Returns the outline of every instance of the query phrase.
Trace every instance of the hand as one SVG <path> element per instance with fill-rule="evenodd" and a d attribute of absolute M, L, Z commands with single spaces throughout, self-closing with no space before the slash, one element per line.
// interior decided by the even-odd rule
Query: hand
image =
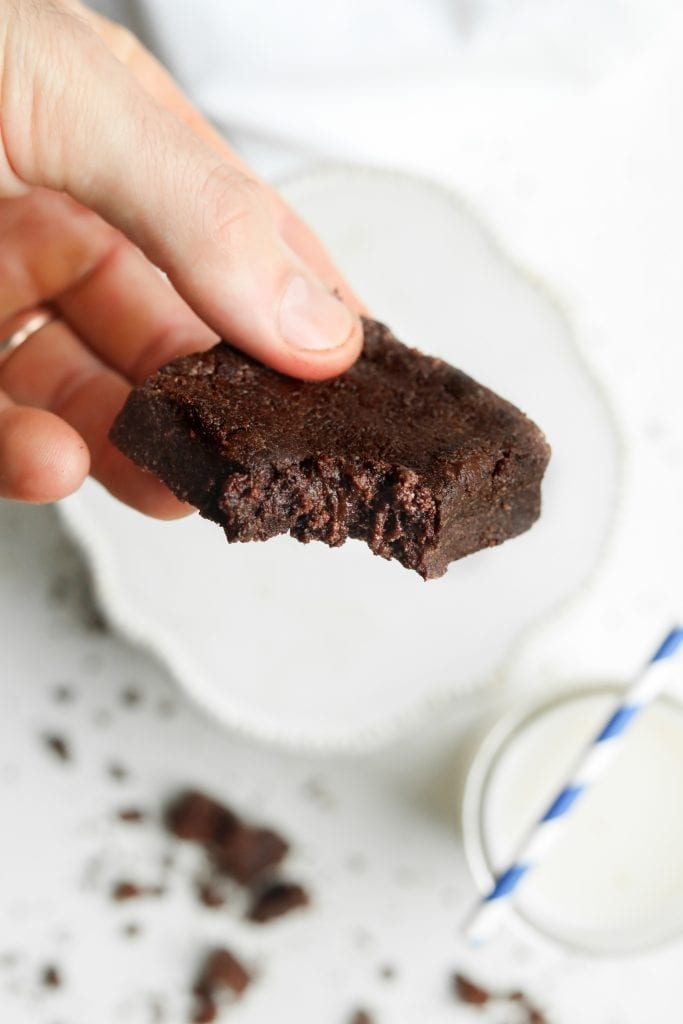
<path fill-rule="evenodd" d="M 35 502 L 53 501 L 74 491 L 90 471 L 120 499 L 150 514 L 170 518 L 188 511 L 161 484 L 129 463 L 107 440 L 107 432 L 131 385 L 174 356 L 212 345 L 220 335 L 281 372 L 316 380 L 342 372 L 356 359 L 362 342 L 357 301 L 316 239 L 272 189 L 257 179 L 193 108 L 160 65 L 129 33 L 72 0 L 0 0 L 0 339 L 11 333 L 18 314 L 49 303 L 60 317 L 11 353 L 0 357 L 0 496 Z"/>

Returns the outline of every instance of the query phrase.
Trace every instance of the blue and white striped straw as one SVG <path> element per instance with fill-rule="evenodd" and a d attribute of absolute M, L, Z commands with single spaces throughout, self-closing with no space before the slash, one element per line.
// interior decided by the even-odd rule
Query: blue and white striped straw
<path fill-rule="evenodd" d="M 669 632 L 591 743 L 581 753 L 568 780 L 522 842 L 513 863 L 496 878 L 494 885 L 465 924 L 465 932 L 473 944 L 481 944 L 493 933 L 502 915 L 521 885 L 533 869 L 546 855 L 561 833 L 573 809 L 587 790 L 595 783 L 621 747 L 625 735 L 641 712 L 659 695 L 667 680 L 667 674 L 661 670 L 665 663 L 683 647 L 683 627 L 677 626 Z"/>

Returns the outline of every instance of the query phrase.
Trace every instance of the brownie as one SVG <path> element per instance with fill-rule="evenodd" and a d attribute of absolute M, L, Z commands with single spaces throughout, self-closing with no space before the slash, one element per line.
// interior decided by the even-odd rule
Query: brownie
<path fill-rule="evenodd" d="M 133 389 L 112 428 L 111 439 L 135 463 L 159 477 L 179 498 L 196 506 L 203 516 L 221 525 L 229 542 L 262 540 L 287 532 L 301 542 L 320 540 L 335 547 L 350 537 L 364 540 L 377 555 L 395 559 L 429 579 L 442 575 L 451 561 L 519 534 L 531 526 L 540 512 L 540 484 L 550 451 L 541 431 L 519 410 L 456 368 L 401 344 L 382 323 L 364 319 L 364 348 L 356 364 L 343 375 L 320 383 L 291 379 L 258 363 L 223 341 L 208 351 L 185 356 L 166 365 Z"/>

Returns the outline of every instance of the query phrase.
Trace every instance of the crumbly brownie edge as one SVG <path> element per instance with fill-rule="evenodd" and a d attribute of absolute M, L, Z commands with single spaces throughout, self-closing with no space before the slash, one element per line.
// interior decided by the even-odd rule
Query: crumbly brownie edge
<path fill-rule="evenodd" d="M 226 473 L 225 465 L 219 455 L 205 445 L 183 416 L 176 403 L 152 387 L 145 385 L 131 391 L 110 432 L 110 440 L 137 465 L 160 479 L 180 500 L 188 502 L 198 508 L 203 515 L 214 504 Z"/>
<path fill-rule="evenodd" d="M 443 575 L 450 562 L 480 549 L 493 546 L 528 529 L 540 513 L 540 484 L 550 453 L 544 437 L 535 424 L 504 399 L 480 385 L 476 385 L 511 423 L 505 447 L 495 443 L 464 462 L 465 485 L 424 476 L 407 467 L 329 456 L 284 462 L 275 460 L 248 468 L 230 461 L 229 453 L 202 439 L 204 430 L 194 430 L 193 408 L 185 406 L 182 396 L 169 395 L 159 387 L 157 375 L 131 393 L 110 434 L 115 444 L 136 463 L 159 477 L 178 497 L 198 507 L 202 515 L 222 526 L 229 542 L 266 539 L 287 532 L 300 541 L 321 540 L 334 547 L 351 537 L 366 542 L 375 554 L 394 559 L 428 579 Z M 162 368 L 161 374 L 185 368 L 186 359 Z"/>

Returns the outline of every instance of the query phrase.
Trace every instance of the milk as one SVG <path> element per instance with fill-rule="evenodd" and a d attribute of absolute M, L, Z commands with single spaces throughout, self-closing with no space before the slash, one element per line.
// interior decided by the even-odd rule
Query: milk
<path fill-rule="evenodd" d="M 521 915 L 542 931 L 571 944 L 598 952 L 643 948 L 683 931 L 683 709 L 667 699 L 646 710 L 628 733 L 614 762 L 575 808 L 558 843 L 522 886 L 515 904 Z M 496 873 L 509 864 L 526 829 L 541 815 L 564 781 L 582 746 L 592 738 L 615 704 L 614 694 L 591 692 L 562 702 L 532 717 L 504 743 L 492 765 L 482 795 L 481 835 L 484 854 Z"/>

